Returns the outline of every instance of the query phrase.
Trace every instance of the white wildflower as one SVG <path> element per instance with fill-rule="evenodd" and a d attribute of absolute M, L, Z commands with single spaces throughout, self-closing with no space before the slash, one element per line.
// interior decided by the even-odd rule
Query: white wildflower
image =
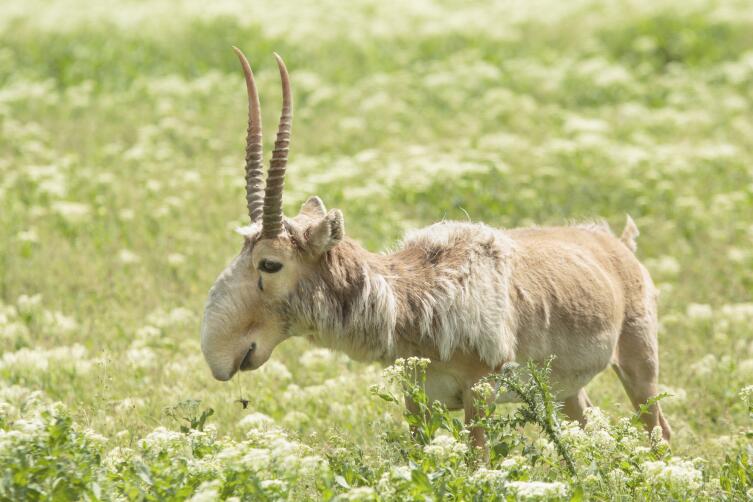
<path fill-rule="evenodd" d="M 328 462 L 318 455 L 306 455 L 300 459 L 297 471 L 300 476 L 320 476 L 328 470 Z"/>
<path fill-rule="evenodd" d="M 277 492 L 286 490 L 287 484 L 285 481 L 277 479 L 265 479 L 267 480 L 262 480 L 260 484 L 263 490 Z"/>
<path fill-rule="evenodd" d="M 748 378 L 753 377 L 753 359 L 747 359 L 739 362 L 737 366 L 737 374 L 744 378 Z"/>
<path fill-rule="evenodd" d="M 188 502 L 213 502 L 220 499 L 219 493 L 220 485 L 221 485 L 220 480 L 215 479 L 211 481 L 205 481 L 201 483 L 194 493 L 188 500 Z"/>
<path fill-rule="evenodd" d="M 693 462 L 674 457 L 667 463 L 663 461 L 649 461 L 641 464 L 641 468 L 650 484 L 660 484 L 665 483 L 674 488 L 680 488 L 690 490 L 694 490 L 700 488 L 702 481 L 702 472 L 694 466 Z"/>
<path fill-rule="evenodd" d="M 18 297 L 16 304 L 19 313 L 22 315 L 30 316 L 40 312 L 41 308 L 42 296 L 41 294 L 30 295 L 23 294 Z"/>
<path fill-rule="evenodd" d="M 287 413 L 282 419 L 283 424 L 291 429 L 297 429 L 306 424 L 310 422 L 309 415 L 300 411 L 294 410 Z"/>
<path fill-rule="evenodd" d="M 184 170 L 181 172 L 181 176 L 184 182 L 188 184 L 198 184 L 201 180 L 201 175 L 197 171 L 193 170 Z"/>
<path fill-rule="evenodd" d="M 350 501 L 369 501 L 377 499 L 377 493 L 372 487 L 363 486 L 359 487 L 352 488 L 347 492 L 343 494 L 338 497 L 339 500 Z"/>
<path fill-rule="evenodd" d="M 625 484 L 629 480 L 629 476 L 622 470 L 618 468 L 616 468 L 609 472 L 608 477 L 611 482 L 615 484 L 620 485 Z"/>
<path fill-rule="evenodd" d="M 743 263 L 749 259 L 749 253 L 745 250 L 741 249 L 737 247 L 730 247 L 727 252 L 727 256 L 730 261 L 738 264 Z"/>
<path fill-rule="evenodd" d="M 147 321 L 151 324 L 160 328 L 165 328 L 170 326 L 187 324 L 194 321 L 194 312 L 188 309 L 182 307 L 178 307 L 167 311 L 159 309 L 151 313 L 147 316 Z"/>
<path fill-rule="evenodd" d="M 119 212 L 119 216 L 121 220 L 128 221 L 132 221 L 135 217 L 135 211 L 132 209 L 124 209 Z"/>
<path fill-rule="evenodd" d="M 127 414 L 139 408 L 142 408 L 145 404 L 144 399 L 137 397 L 127 397 L 118 402 L 115 406 L 115 410 L 119 413 L 123 414 Z"/>
<path fill-rule="evenodd" d="M 86 358 L 87 352 L 86 348 L 79 344 L 75 344 L 71 346 L 62 346 L 49 349 L 38 348 L 40 349 L 23 348 L 15 352 L 5 352 L 0 359 L 0 369 L 7 368 L 18 370 L 36 370 L 43 371 L 63 369 L 74 370 L 81 374 L 89 373 L 93 365 L 92 361 Z"/>
<path fill-rule="evenodd" d="M 494 469 L 480 468 L 475 472 L 473 473 L 469 479 L 472 484 L 482 484 L 489 485 L 496 490 L 500 490 L 505 483 L 506 483 L 509 476 L 509 471 L 504 469 Z"/>
<path fill-rule="evenodd" d="M 509 471 L 516 470 L 520 470 L 525 471 L 530 469 L 530 465 L 525 458 L 519 455 L 515 455 L 507 458 L 500 463 L 500 468 Z"/>
<path fill-rule="evenodd" d="M 426 369 L 430 363 L 430 359 L 414 357 L 410 357 L 406 359 L 402 358 L 396 359 L 392 365 L 383 370 L 383 378 L 390 382 L 398 382 L 405 378 L 409 378 L 418 371 L 422 371 Z"/>
<path fill-rule="evenodd" d="M 100 447 L 107 443 L 108 439 L 103 435 L 97 432 L 90 428 L 86 428 L 83 432 L 84 437 L 89 441 Z"/>
<path fill-rule="evenodd" d="M 91 210 L 89 205 L 82 203 L 66 201 L 60 201 L 51 203 L 51 209 L 69 223 L 79 223 L 85 221 L 89 217 Z"/>
<path fill-rule="evenodd" d="M 259 369 L 260 373 L 270 378 L 279 384 L 280 383 L 286 382 L 292 379 L 292 375 L 284 363 L 277 360 L 270 360 Z"/>
<path fill-rule="evenodd" d="M 520 499 L 535 499 L 559 497 L 566 497 L 568 492 L 567 487 L 564 483 L 558 482 L 526 481 L 513 481 L 507 484 L 508 489 Z"/>
<path fill-rule="evenodd" d="M 46 310 L 43 314 L 43 321 L 50 330 L 58 334 L 69 334 L 75 331 L 78 327 L 78 323 L 73 317 L 67 316 L 60 312 L 56 311 L 51 312 Z"/>
<path fill-rule="evenodd" d="M 333 363 L 335 359 L 335 355 L 331 350 L 322 348 L 315 348 L 306 351 L 300 356 L 299 361 L 302 367 L 309 369 L 327 367 Z"/>
<path fill-rule="evenodd" d="M 717 358 L 714 354 L 707 354 L 702 358 L 691 365 L 690 368 L 692 372 L 699 376 L 705 376 L 711 374 L 716 368 L 718 363 Z"/>
<path fill-rule="evenodd" d="M 646 265 L 650 270 L 664 277 L 674 277 L 678 275 L 681 270 L 680 262 L 675 258 L 671 256 L 666 255 L 650 260 L 646 260 Z"/>
<path fill-rule="evenodd" d="M 736 304 L 728 304 L 721 307 L 721 313 L 724 318 L 732 322 L 741 323 L 749 322 L 753 321 L 753 303 L 740 303 Z"/>
<path fill-rule="evenodd" d="M 106 453 L 103 459 L 103 463 L 106 468 L 111 471 L 115 471 L 118 470 L 119 465 L 130 460 L 134 456 L 135 452 L 131 448 L 123 447 L 115 447 Z"/>
<path fill-rule="evenodd" d="M 155 368 L 158 364 L 157 354 L 151 349 L 147 347 L 132 347 L 126 352 L 126 359 L 131 365 L 137 368 Z"/>
<path fill-rule="evenodd" d="M 135 334 L 135 338 L 142 344 L 147 345 L 155 342 L 159 340 L 162 336 L 162 331 L 158 328 L 150 325 L 146 325 L 137 329 Z"/>
<path fill-rule="evenodd" d="M 121 249 L 118 254 L 118 260 L 125 265 L 138 263 L 140 261 L 140 257 L 135 253 L 130 250 L 126 249 Z"/>
<path fill-rule="evenodd" d="M 747 406 L 751 414 L 753 414 L 753 385 L 749 385 L 745 387 L 740 391 L 740 396 Z"/>
<path fill-rule="evenodd" d="M 169 430 L 162 426 L 155 429 L 139 442 L 140 448 L 153 450 L 174 449 L 176 445 L 183 443 L 184 435 L 179 432 Z"/>
<path fill-rule="evenodd" d="M 254 471 L 257 472 L 268 468 L 272 461 L 272 454 L 268 449 L 258 448 L 249 448 L 243 452 L 240 462 Z M 226 457 L 233 452 L 231 450 L 223 451 L 223 457 Z"/>
<path fill-rule="evenodd" d="M 257 429 L 261 429 L 275 425 L 274 424 L 274 420 L 267 415 L 260 412 L 252 412 L 245 416 L 238 422 L 238 426 L 244 430 Z"/>
<path fill-rule="evenodd" d="M 389 471 L 384 471 L 377 482 L 376 486 L 376 490 L 379 494 L 384 500 L 393 500 L 396 496 L 397 490 L 393 481 L 391 478 Z"/>
<path fill-rule="evenodd" d="M 479 400 L 486 401 L 490 399 L 495 393 L 495 389 L 488 381 L 479 382 L 472 387 L 472 390 L 474 394 Z"/>
<path fill-rule="evenodd" d="M 468 448 L 466 444 L 457 441 L 454 437 L 446 435 L 438 435 L 427 445 L 425 445 L 423 449 L 424 453 L 440 461 L 445 460 L 450 460 L 455 459 L 463 455 L 467 452 Z"/>
<path fill-rule="evenodd" d="M 14 422 L 14 429 L 26 435 L 33 436 L 40 434 L 44 430 L 46 426 L 45 422 L 41 418 L 37 416 L 38 417 L 26 418 L 20 418 Z"/>
<path fill-rule="evenodd" d="M 391 475 L 393 478 L 400 479 L 408 481 L 411 480 L 411 473 L 412 471 L 410 466 L 404 465 L 399 465 L 401 466 L 396 466 L 391 469 Z"/>
<path fill-rule="evenodd" d="M 40 240 L 36 229 L 32 227 L 26 230 L 18 232 L 16 235 L 16 238 L 18 241 L 31 243 L 38 243 Z"/>
<path fill-rule="evenodd" d="M 692 303 L 687 306 L 686 313 L 687 317 L 693 320 L 703 321 L 711 319 L 713 316 L 713 310 L 711 306 L 707 304 L 702 304 Z"/>
<path fill-rule="evenodd" d="M 170 266 L 175 267 L 182 265 L 186 262 L 186 257 L 179 253 L 171 253 L 167 255 L 167 262 Z"/>
<path fill-rule="evenodd" d="M 155 192 L 155 193 L 160 191 L 162 187 L 162 183 L 156 180 L 151 179 L 146 182 L 145 186 L 147 190 L 151 192 Z"/>
<path fill-rule="evenodd" d="M 590 407 L 583 411 L 586 419 L 586 424 L 583 429 L 587 432 L 592 432 L 600 430 L 609 430 L 610 428 L 609 422 L 607 417 L 599 407 Z"/>
<path fill-rule="evenodd" d="M 19 340 L 24 340 L 29 336 L 30 332 L 26 325 L 19 321 L 12 321 L 14 322 L 0 323 L 0 339 L 9 340 L 15 343 Z"/>
<path fill-rule="evenodd" d="M 663 437 L 663 429 L 658 425 L 651 430 L 649 437 L 650 440 L 653 445 L 657 445 L 663 443 L 667 444 Z"/>

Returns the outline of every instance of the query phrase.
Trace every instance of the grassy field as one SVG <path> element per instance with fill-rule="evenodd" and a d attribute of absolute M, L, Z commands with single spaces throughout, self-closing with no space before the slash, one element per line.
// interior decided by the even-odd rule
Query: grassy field
<path fill-rule="evenodd" d="M 3 2 L 0 10 L 0 499 L 210 499 L 236 496 L 242 499 L 449 500 L 538 498 L 753 499 L 752 395 L 753 373 L 753 4 L 746 1 L 577 1 L 489 2 L 452 0 L 321 2 L 211 2 L 127 1 L 116 8 L 84 0 Z M 509 431 L 510 452 L 499 448 L 487 470 L 475 471 L 462 433 L 448 422 L 440 438 L 425 446 L 411 441 L 401 408 L 370 393 L 370 385 L 386 385 L 381 367 L 362 365 L 294 339 L 282 345 L 263 369 L 223 383 L 213 380 L 199 350 L 199 323 L 208 288 L 243 242 L 232 230 L 245 222 L 242 167 L 247 102 L 233 44 L 248 54 L 259 82 L 269 149 L 281 101 L 273 50 L 284 56 L 293 82 L 296 115 L 284 205 L 291 214 L 312 193 L 345 212 L 347 232 L 373 251 L 390 248 L 405 231 L 442 219 L 469 219 L 503 227 L 603 218 L 619 231 L 628 212 L 641 228 L 638 254 L 660 287 L 662 405 L 674 432 L 671 449 L 629 428 L 623 419 L 634 413 L 614 373 L 603 373 L 587 387 L 600 410 L 585 436 L 565 425 L 562 438 L 576 459 L 573 476 L 535 425 Z"/>

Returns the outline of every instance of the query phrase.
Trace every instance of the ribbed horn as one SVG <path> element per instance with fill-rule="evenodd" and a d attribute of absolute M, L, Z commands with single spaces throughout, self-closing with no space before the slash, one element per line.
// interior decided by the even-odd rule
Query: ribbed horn
<path fill-rule="evenodd" d="M 263 212 L 262 238 L 276 238 L 282 231 L 282 196 L 286 166 L 292 129 L 292 98 L 288 73 L 284 63 L 280 56 L 274 53 L 278 65 L 282 83 L 283 103 L 273 154 L 270 164 L 265 192 Z"/>
<path fill-rule="evenodd" d="M 253 74 L 247 59 L 241 50 L 233 46 L 243 68 L 248 96 L 248 121 L 245 158 L 246 162 L 245 168 L 246 194 L 248 213 L 252 224 L 262 219 L 264 203 L 262 123 L 261 119 L 260 102 Z"/>

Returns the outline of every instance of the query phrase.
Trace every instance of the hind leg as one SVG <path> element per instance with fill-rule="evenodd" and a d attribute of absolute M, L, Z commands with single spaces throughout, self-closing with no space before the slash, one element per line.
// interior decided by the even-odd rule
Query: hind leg
<path fill-rule="evenodd" d="M 593 406 L 588 397 L 584 388 L 581 388 L 576 395 L 569 397 L 564 400 L 563 412 L 572 420 L 577 421 L 583 426 L 586 422 L 585 415 L 585 409 Z"/>
<path fill-rule="evenodd" d="M 658 373 L 659 369 L 658 346 L 656 334 L 656 322 L 650 319 L 639 322 L 626 322 L 620 335 L 612 365 L 623 385 L 634 407 L 638 410 L 640 405 L 644 404 L 651 398 L 658 394 Z M 657 426 L 661 427 L 663 438 L 668 441 L 671 435 L 671 430 L 662 413 L 659 403 L 654 403 L 641 418 L 649 432 Z"/>

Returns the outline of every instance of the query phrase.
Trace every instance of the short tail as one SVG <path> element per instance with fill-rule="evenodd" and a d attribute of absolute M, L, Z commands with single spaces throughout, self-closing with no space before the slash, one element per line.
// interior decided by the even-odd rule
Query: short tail
<path fill-rule="evenodd" d="M 640 233 L 635 223 L 631 217 L 627 214 L 627 219 L 625 227 L 620 237 L 620 239 L 631 251 L 635 253 L 637 249 L 637 245 L 636 240 Z"/>

